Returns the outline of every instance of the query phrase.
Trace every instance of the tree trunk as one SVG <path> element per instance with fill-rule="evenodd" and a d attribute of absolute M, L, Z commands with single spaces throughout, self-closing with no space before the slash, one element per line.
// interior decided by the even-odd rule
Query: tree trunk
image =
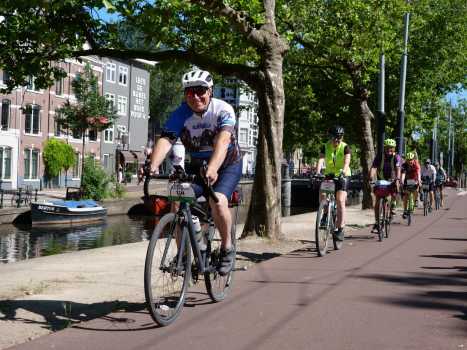
<path fill-rule="evenodd" d="M 359 116 L 358 121 L 358 127 L 361 134 L 360 145 L 361 153 L 360 162 L 363 174 L 363 190 L 362 209 L 369 209 L 373 208 L 373 200 L 371 190 L 369 174 L 373 160 L 375 157 L 375 153 L 373 141 L 371 121 L 375 117 L 368 106 L 368 91 L 363 85 L 361 80 L 362 76 L 361 71 L 362 67 L 350 61 L 346 62 L 346 67 L 351 77 L 353 86 L 354 104 L 355 104 L 354 109 Z"/>
<path fill-rule="evenodd" d="M 83 130 L 82 133 L 82 164 L 81 169 L 80 184 L 80 188 L 82 188 L 83 183 L 84 169 L 85 151 L 85 130 Z"/>
<path fill-rule="evenodd" d="M 369 209 L 373 208 L 373 196 L 372 198 L 369 174 L 375 154 L 371 126 L 371 121 L 374 117 L 368 106 L 367 99 L 359 97 L 356 102 L 358 104 L 359 120 L 359 128 L 362 136 L 360 140 L 360 144 L 361 154 L 360 161 L 363 173 L 363 190 L 362 209 Z"/>
<path fill-rule="evenodd" d="M 282 72 L 282 66 L 283 60 L 282 53 L 276 51 L 265 58 L 263 66 L 262 80 L 256 90 L 259 101 L 259 130 L 257 150 L 258 150 L 255 175 L 250 205 L 247 219 L 242 236 L 257 235 L 275 240 L 280 237 L 281 229 L 281 169 L 284 114 L 284 96 Z"/>

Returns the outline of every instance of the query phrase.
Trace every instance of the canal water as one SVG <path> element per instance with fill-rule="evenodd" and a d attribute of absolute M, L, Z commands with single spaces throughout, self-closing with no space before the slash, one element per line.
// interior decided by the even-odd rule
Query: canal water
<path fill-rule="evenodd" d="M 5 225 L 0 225 L 0 263 L 10 263 L 22 260 L 80 250 L 97 248 L 107 246 L 116 245 L 147 240 L 153 232 L 156 222 L 154 217 L 131 217 L 126 215 L 108 216 L 106 221 L 84 225 L 53 227 L 55 226 L 40 227 Z"/>
<path fill-rule="evenodd" d="M 0 263 L 10 263 L 33 258 L 82 250 L 142 241 L 149 239 L 157 222 L 154 217 L 142 216 L 116 215 L 118 216 L 108 216 L 105 221 L 86 225 L 64 226 L 48 226 L 38 227 L 11 225 L 0 225 Z M 292 215 L 311 211 L 311 208 L 291 208 Z M 239 213 L 239 222 L 244 222 L 247 210 L 243 207 Z"/>

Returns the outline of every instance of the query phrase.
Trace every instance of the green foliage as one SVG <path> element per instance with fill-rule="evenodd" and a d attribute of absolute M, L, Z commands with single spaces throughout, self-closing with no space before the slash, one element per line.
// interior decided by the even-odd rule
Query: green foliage
<path fill-rule="evenodd" d="M 157 65 L 151 69 L 150 100 L 150 104 L 151 118 L 159 121 L 161 125 L 164 123 L 170 113 L 179 105 L 183 98 L 183 90 L 181 84 L 181 78 L 184 73 L 189 70 L 190 66 L 187 64 L 180 63 L 175 65 L 171 63 L 162 63 Z"/>
<path fill-rule="evenodd" d="M 46 168 L 46 172 L 49 177 L 54 177 L 59 175 L 62 169 L 66 170 L 73 166 L 75 161 L 73 148 L 68 144 L 61 140 L 53 138 L 46 140 L 45 142 L 43 153 L 43 158 Z"/>
<path fill-rule="evenodd" d="M 102 200 L 108 196 L 108 186 L 110 182 L 110 177 L 106 173 L 102 167 L 90 157 L 86 157 L 84 164 L 84 170 L 81 185 L 83 192 L 83 198 L 90 198 L 96 200 Z"/>
<path fill-rule="evenodd" d="M 65 127 L 71 130 L 76 130 L 82 133 L 84 138 L 86 130 L 91 129 L 95 129 L 101 131 L 107 128 L 113 124 L 114 120 L 117 116 L 111 102 L 106 100 L 105 97 L 100 95 L 97 78 L 94 74 L 90 65 L 86 64 L 83 73 L 73 80 L 72 86 L 77 102 L 72 104 L 68 99 L 63 107 L 58 110 L 55 120 Z"/>

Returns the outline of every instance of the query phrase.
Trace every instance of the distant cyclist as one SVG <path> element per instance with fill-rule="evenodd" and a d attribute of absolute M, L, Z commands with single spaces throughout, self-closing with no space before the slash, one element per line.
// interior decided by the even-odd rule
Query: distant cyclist
<path fill-rule="evenodd" d="M 414 152 L 408 152 L 406 155 L 406 159 L 402 166 L 402 171 L 401 180 L 404 185 L 407 185 L 407 180 L 412 180 L 416 181 L 417 185 L 420 185 L 421 181 L 420 165 L 416 159 L 415 160 L 416 156 Z M 404 191 L 403 200 L 403 205 L 404 209 L 403 218 L 406 219 L 407 217 L 408 193 L 408 191 Z"/>
<path fill-rule="evenodd" d="M 421 171 L 421 177 L 422 181 L 426 181 L 429 185 L 430 203 L 430 208 L 431 208 L 434 201 L 434 187 L 436 179 L 436 168 L 431 164 L 431 160 L 430 159 L 426 159 L 425 164 L 422 168 Z"/>
<path fill-rule="evenodd" d="M 242 171 L 242 159 L 236 137 L 236 119 L 233 107 L 224 101 L 212 97 L 213 78 L 209 72 L 200 70 L 193 70 L 183 75 L 182 81 L 185 100 L 169 117 L 151 155 L 151 172 L 155 172 L 179 137 L 191 157 L 190 169 L 193 174 L 199 175 L 201 168 L 207 165 L 205 176 L 212 186 L 219 200 L 216 204 L 211 198 L 209 202 L 214 220 L 221 236 L 221 256 L 219 270 L 219 275 L 226 275 L 231 271 L 235 257 L 235 252 L 231 245 L 231 233 L 232 219 L 228 206 L 228 202 L 240 179 Z M 198 179 L 193 186 L 197 196 L 202 195 L 204 183 Z"/>
<path fill-rule="evenodd" d="M 329 135 L 330 139 L 321 149 L 317 167 L 317 173 L 320 174 L 322 169 L 325 168 L 324 174 L 327 176 L 339 177 L 342 173 L 343 176 L 336 183 L 336 197 L 337 209 L 336 230 L 333 234 L 337 240 L 344 241 L 345 211 L 345 204 L 347 196 L 348 178 L 351 174 L 350 168 L 351 150 L 349 146 L 343 141 L 344 133 L 344 128 L 341 126 L 334 126 L 329 131 Z"/>
<path fill-rule="evenodd" d="M 444 184 L 447 178 L 445 170 L 442 168 L 438 162 L 435 162 L 434 164 L 436 171 L 436 176 L 435 185 L 438 190 L 439 190 L 440 196 L 440 204 L 442 208 L 444 205 L 444 196 L 443 192 Z"/>
<path fill-rule="evenodd" d="M 377 155 L 374 160 L 370 172 L 370 179 L 374 180 L 376 178 L 379 180 L 385 180 L 393 182 L 393 185 L 391 193 L 392 200 L 391 201 L 391 212 L 394 216 L 394 212 L 396 201 L 396 195 L 398 192 L 399 181 L 401 176 L 401 157 L 395 152 L 396 142 L 394 139 L 386 139 L 384 142 L 384 150 L 383 155 Z M 379 211 L 379 201 L 376 200 L 374 211 L 376 223 Z M 375 223 L 371 232 L 374 233 L 378 233 L 378 225 Z"/>

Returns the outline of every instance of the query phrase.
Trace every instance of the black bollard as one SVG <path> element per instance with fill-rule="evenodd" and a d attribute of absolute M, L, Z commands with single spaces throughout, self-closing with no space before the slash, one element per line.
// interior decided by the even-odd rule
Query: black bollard
<path fill-rule="evenodd" d="M 289 168 L 287 164 L 283 164 L 282 167 L 282 173 L 281 196 L 281 200 L 282 206 L 281 208 L 283 217 L 290 216 L 291 200 L 291 179 L 289 175 Z"/>

